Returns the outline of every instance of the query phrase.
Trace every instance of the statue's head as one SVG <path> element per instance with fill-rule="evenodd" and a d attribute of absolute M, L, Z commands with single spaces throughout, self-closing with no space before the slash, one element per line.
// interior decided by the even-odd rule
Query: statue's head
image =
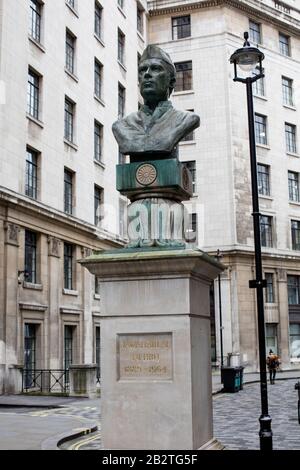
<path fill-rule="evenodd" d="M 169 55 L 157 46 L 149 45 L 144 51 L 141 57 L 138 70 L 139 72 L 139 81 L 140 91 L 146 103 L 157 103 L 168 99 L 174 88 L 176 80 L 176 71 L 173 63 Z"/>

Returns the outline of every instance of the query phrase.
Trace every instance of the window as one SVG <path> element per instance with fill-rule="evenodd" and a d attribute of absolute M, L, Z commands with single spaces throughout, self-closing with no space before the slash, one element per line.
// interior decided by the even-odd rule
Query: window
<path fill-rule="evenodd" d="M 300 358 L 300 323 L 290 323 L 289 328 L 289 333 L 290 353 L 290 357 L 293 358 Z"/>
<path fill-rule="evenodd" d="M 103 9 L 101 5 L 96 1 L 95 4 L 95 20 L 94 29 L 95 35 L 99 38 L 103 37 L 102 36 L 102 11 Z"/>
<path fill-rule="evenodd" d="M 123 118 L 125 114 L 125 89 L 119 82 L 118 87 L 118 115 L 119 119 Z"/>
<path fill-rule="evenodd" d="M 260 226 L 261 246 L 264 247 L 271 247 L 273 246 L 272 239 L 272 217 L 270 216 L 260 216 Z"/>
<path fill-rule="evenodd" d="M 39 119 L 39 108 L 40 104 L 39 103 L 40 83 L 40 79 L 39 75 L 34 72 L 30 69 L 29 68 L 28 74 L 28 78 L 27 101 L 27 112 L 28 114 L 36 119 Z"/>
<path fill-rule="evenodd" d="M 291 226 L 292 244 L 292 249 L 295 250 L 299 251 L 300 249 L 300 221 L 292 220 L 291 222 Z"/>
<path fill-rule="evenodd" d="M 94 282 L 95 282 L 94 286 L 94 290 L 95 294 L 100 295 L 100 278 L 98 276 L 94 276 Z"/>
<path fill-rule="evenodd" d="M 73 245 L 68 243 L 64 243 L 64 288 L 68 290 L 72 290 L 74 286 L 73 271 L 74 257 L 73 252 L 74 254 L 74 247 Z"/>
<path fill-rule="evenodd" d="M 30 0 L 30 16 L 29 29 L 29 33 L 32 38 L 38 42 L 40 42 L 41 38 L 41 13 L 42 7 L 40 3 L 36 0 Z"/>
<path fill-rule="evenodd" d="M 295 153 L 297 152 L 296 139 L 296 126 L 291 124 L 285 123 L 285 127 L 286 147 L 286 151 L 291 153 Z"/>
<path fill-rule="evenodd" d="M 138 5 L 137 6 L 137 29 L 139 33 L 143 35 L 144 29 L 144 12 L 142 8 Z"/>
<path fill-rule="evenodd" d="M 260 44 L 262 43 L 261 38 L 261 25 L 251 20 L 249 22 L 249 38 L 251 42 L 255 45 Z"/>
<path fill-rule="evenodd" d="M 65 168 L 64 173 L 64 212 L 72 215 L 73 211 L 73 173 Z"/>
<path fill-rule="evenodd" d="M 26 155 L 26 170 L 25 179 L 26 177 L 25 184 L 25 195 L 37 200 L 37 180 L 38 158 L 38 152 L 31 149 L 27 148 Z"/>
<path fill-rule="evenodd" d="M 274 277 L 273 273 L 265 273 L 265 277 L 267 285 L 266 289 L 265 290 L 265 302 L 268 303 L 275 303 L 274 286 Z"/>
<path fill-rule="evenodd" d="M 127 236 L 127 203 L 123 199 L 119 199 L 119 232 L 120 236 L 124 238 L 125 237 Z"/>
<path fill-rule="evenodd" d="M 176 79 L 175 92 L 187 90 L 191 90 L 192 88 L 192 61 L 186 61 L 188 62 L 176 63 L 175 62 L 176 75 Z"/>
<path fill-rule="evenodd" d="M 270 171 L 269 166 L 261 164 L 258 164 L 257 167 L 258 188 L 258 191 L 260 195 L 270 196 Z"/>
<path fill-rule="evenodd" d="M 300 303 L 300 276 L 287 275 L 288 297 L 288 304 L 291 305 L 299 305 Z"/>
<path fill-rule="evenodd" d="M 74 120 L 75 104 L 72 102 L 67 98 L 65 98 L 65 109 L 64 130 L 64 136 L 67 141 L 72 142 L 73 142 L 74 136 Z"/>
<path fill-rule="evenodd" d="M 293 100 L 293 80 L 290 79 L 285 77 L 282 77 L 282 84 L 283 104 L 285 105 L 292 106 L 294 105 Z"/>
<path fill-rule="evenodd" d="M 65 325 L 64 328 L 64 368 L 66 373 L 65 378 L 66 376 L 66 383 L 69 383 L 69 368 L 72 363 L 73 363 L 73 341 L 74 327 L 69 325 Z"/>
<path fill-rule="evenodd" d="M 36 344 L 37 340 L 36 336 L 37 324 L 30 324 L 26 323 L 24 326 L 24 359 L 25 379 L 25 388 L 33 388 L 35 385 L 35 378 L 36 362 Z"/>
<path fill-rule="evenodd" d="M 277 353 L 277 324 L 268 324 L 268 322 L 265 326 L 266 330 L 266 353 L 267 355 L 269 351 L 271 348 L 276 355 Z"/>
<path fill-rule="evenodd" d="M 253 94 L 257 96 L 261 96 L 261 97 L 265 96 L 265 82 L 263 77 L 254 82 L 253 85 Z M 257 66 L 254 72 L 253 71 L 254 75 L 258 75 L 260 74 L 260 70 Z M 263 72 L 264 74 L 264 70 L 263 68 Z"/>
<path fill-rule="evenodd" d="M 101 352 L 100 333 L 100 327 L 97 326 L 95 329 L 95 358 L 97 366 L 97 381 L 99 381 L 101 376 L 101 371 L 100 366 L 101 368 L 100 362 Z"/>
<path fill-rule="evenodd" d="M 188 161 L 183 163 L 187 166 L 187 168 L 190 172 L 192 176 L 192 183 L 193 193 L 196 193 L 197 189 L 196 182 L 196 161 Z"/>
<path fill-rule="evenodd" d="M 267 144 L 267 118 L 264 116 L 259 114 L 255 114 L 255 132 L 256 144 L 268 145 Z"/>
<path fill-rule="evenodd" d="M 173 40 L 185 38 L 191 36 L 191 26 L 190 15 L 185 16 L 177 17 L 172 18 L 172 38 Z"/>
<path fill-rule="evenodd" d="M 37 273 L 36 269 L 37 261 L 37 234 L 29 230 L 25 230 L 25 261 L 26 281 L 31 283 L 36 284 L 37 280 Z"/>
<path fill-rule="evenodd" d="M 95 120 L 94 127 L 94 158 L 96 161 L 101 162 L 102 160 L 102 154 L 103 134 L 103 126 Z"/>
<path fill-rule="evenodd" d="M 299 174 L 295 172 L 289 171 L 288 174 L 288 182 L 289 196 L 289 200 L 291 201 L 300 202 L 299 195 Z"/>
<path fill-rule="evenodd" d="M 286 56 L 290 56 L 290 37 L 282 33 L 279 33 L 279 49 L 281 54 Z"/>
<path fill-rule="evenodd" d="M 76 39 L 74 35 L 72 34 L 67 30 L 66 33 L 66 51 L 65 64 L 66 68 L 70 73 L 74 74 L 75 66 L 75 45 Z"/>
<path fill-rule="evenodd" d="M 94 224 L 99 227 L 103 218 L 102 212 L 103 202 L 103 189 L 95 185 L 94 188 Z"/>
<path fill-rule="evenodd" d="M 188 228 L 186 232 L 186 241 L 189 243 L 193 243 L 197 241 L 197 215 L 196 213 L 192 213 L 190 214 L 189 215 L 189 224 Z"/>
<path fill-rule="evenodd" d="M 123 65 L 124 65 L 125 47 L 125 36 L 122 32 L 122 31 L 118 29 L 118 61 Z"/>
<path fill-rule="evenodd" d="M 103 67 L 101 63 L 96 59 L 95 58 L 94 69 L 94 92 L 97 98 L 101 99 L 102 93 L 102 81 Z"/>

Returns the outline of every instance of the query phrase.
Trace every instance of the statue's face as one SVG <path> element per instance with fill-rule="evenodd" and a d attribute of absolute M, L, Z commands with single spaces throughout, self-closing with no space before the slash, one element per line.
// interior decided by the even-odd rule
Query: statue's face
<path fill-rule="evenodd" d="M 170 73 L 162 60 L 152 58 L 154 59 L 148 59 L 140 63 L 138 71 L 139 71 L 139 79 L 140 91 L 146 103 L 149 102 L 157 102 L 162 101 L 168 99 L 170 82 Z"/>

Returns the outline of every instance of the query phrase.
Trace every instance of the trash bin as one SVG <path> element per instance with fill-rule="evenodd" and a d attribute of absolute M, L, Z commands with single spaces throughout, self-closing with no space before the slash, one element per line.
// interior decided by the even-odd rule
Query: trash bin
<path fill-rule="evenodd" d="M 243 390 L 243 373 L 244 367 L 241 366 L 239 367 L 240 371 L 240 390 Z"/>
<path fill-rule="evenodd" d="M 237 392 L 242 389 L 241 371 L 242 367 L 237 367 L 223 366 L 221 369 L 221 381 L 223 384 L 223 391 L 233 393 Z"/>

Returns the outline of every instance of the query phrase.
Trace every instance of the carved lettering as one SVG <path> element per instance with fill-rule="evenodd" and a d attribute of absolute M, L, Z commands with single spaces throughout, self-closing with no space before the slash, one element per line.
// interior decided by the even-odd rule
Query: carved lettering
<path fill-rule="evenodd" d="M 136 334 L 118 335 L 117 343 L 118 351 L 118 362 L 119 380 L 131 380 L 135 381 L 142 380 L 171 380 L 173 376 L 172 359 L 172 333 L 158 333 L 156 334 Z"/>

